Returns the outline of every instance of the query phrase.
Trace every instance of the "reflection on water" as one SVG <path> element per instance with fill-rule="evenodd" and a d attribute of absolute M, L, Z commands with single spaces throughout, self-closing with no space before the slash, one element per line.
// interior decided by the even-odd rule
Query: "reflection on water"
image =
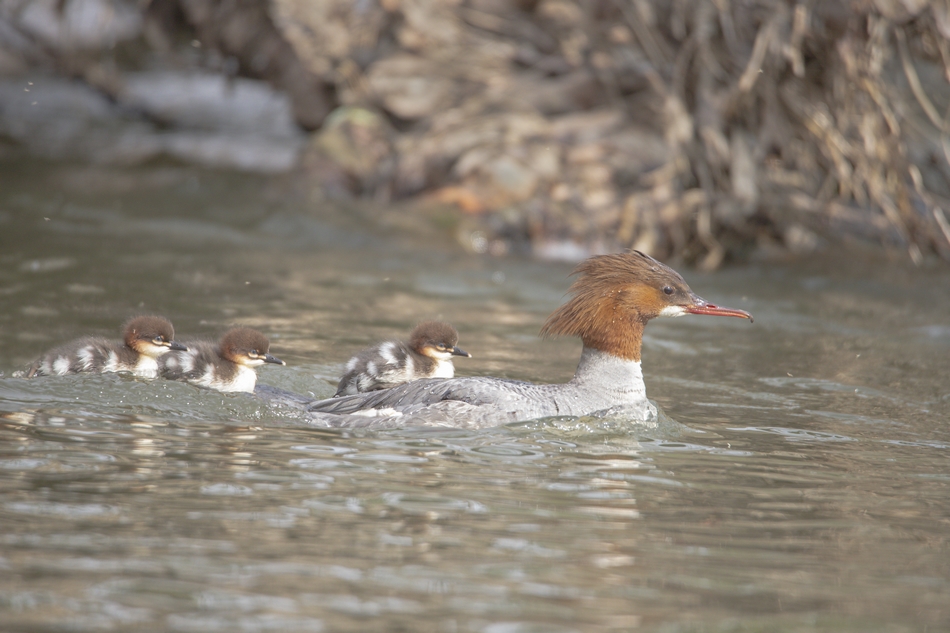
<path fill-rule="evenodd" d="M 172 318 L 180 337 L 215 336 L 235 322 L 260 328 L 290 366 L 259 369 L 260 382 L 321 397 L 331 394 L 341 365 L 354 350 L 382 337 L 403 336 L 422 318 L 444 318 L 460 329 L 462 346 L 473 354 L 457 371 L 551 382 L 569 378 L 580 346 L 574 341 L 539 341 L 534 334 L 567 288 L 569 265 L 470 257 L 456 252 L 437 228 L 417 242 L 365 220 L 361 210 L 320 208 L 283 193 L 280 182 L 162 169 L 113 175 L 33 165 L 7 169 L 0 192 L 0 295 L 0 570 L 0 620 L 3 630 L 338 631 L 933 631 L 950 629 L 950 476 L 946 467 L 950 442 L 950 300 L 948 271 L 841 263 L 743 268 L 687 278 L 702 297 L 753 311 L 755 325 L 714 318 L 651 322 L 643 353 L 648 393 L 663 410 L 655 425 L 634 428 L 620 416 L 546 419 L 479 431 L 437 429 L 350 433 L 308 428 L 293 413 L 263 405 L 249 394 L 220 394 L 182 384 L 111 375 L 24 380 L 9 376 L 50 346 L 85 333 L 114 334 L 128 313 L 154 311 Z"/>

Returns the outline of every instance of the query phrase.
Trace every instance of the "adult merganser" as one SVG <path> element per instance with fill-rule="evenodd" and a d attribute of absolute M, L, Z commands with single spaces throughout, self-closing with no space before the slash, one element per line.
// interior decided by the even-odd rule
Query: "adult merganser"
<path fill-rule="evenodd" d="M 127 321 L 123 328 L 123 341 L 113 341 L 97 337 L 84 337 L 53 349 L 32 364 L 25 374 L 26 377 L 92 373 L 130 372 L 137 376 L 154 379 L 158 374 L 158 358 L 172 350 L 187 350 L 184 345 L 174 341 L 174 328 L 168 319 L 157 316 L 138 316 Z"/>
<path fill-rule="evenodd" d="M 269 354 L 269 340 L 261 333 L 248 327 L 237 327 L 226 332 L 218 344 L 208 341 L 187 341 L 188 350 L 167 354 L 160 359 L 160 372 L 162 377 L 173 380 L 179 380 L 224 392 L 253 392 L 258 377 L 253 367 L 266 363 L 285 365 L 283 361 Z"/>
<path fill-rule="evenodd" d="M 394 340 L 382 342 L 360 352 L 348 361 L 334 397 L 390 388 L 411 381 L 424 378 L 451 378 L 455 375 L 451 356 L 472 357 L 469 353 L 457 347 L 459 336 L 457 330 L 446 322 L 428 321 L 419 324 L 411 333 L 408 343 Z"/>
<path fill-rule="evenodd" d="M 417 380 L 388 390 L 311 402 L 306 408 L 315 424 L 337 427 L 447 426 L 476 428 L 552 416 L 581 416 L 609 409 L 622 411 L 627 418 L 648 420 L 656 411 L 646 397 L 640 362 L 642 337 L 646 323 L 657 316 L 673 317 L 691 314 L 753 318 L 748 312 L 716 306 L 695 295 L 678 272 L 639 251 L 594 257 L 582 262 L 573 272 L 578 276 L 570 289 L 571 298 L 548 318 L 541 330 L 541 336 L 566 335 L 580 337 L 584 347 L 573 379 L 566 384 L 544 385 L 486 377 Z"/>

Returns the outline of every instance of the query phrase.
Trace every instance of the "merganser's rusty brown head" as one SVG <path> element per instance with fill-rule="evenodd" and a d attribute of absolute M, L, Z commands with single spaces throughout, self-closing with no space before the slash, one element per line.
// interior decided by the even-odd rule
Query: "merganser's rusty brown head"
<path fill-rule="evenodd" d="M 447 360 L 454 356 L 472 357 L 469 353 L 457 347 L 459 336 L 457 330 L 450 324 L 439 321 L 426 321 L 416 326 L 410 335 L 409 347 L 417 353 L 439 360 Z"/>
<path fill-rule="evenodd" d="M 692 292 L 681 275 L 666 265 L 636 250 L 627 253 L 595 256 L 580 263 L 572 274 L 578 276 L 569 290 L 573 296 L 549 317 L 541 329 L 541 336 L 563 335 L 580 337 L 586 346 L 629 360 L 639 361 L 644 327 L 648 320 L 662 316 L 674 317 L 689 314 L 738 317 L 752 320 L 752 315 L 742 310 L 721 307 L 707 302 Z"/>
<path fill-rule="evenodd" d="M 163 317 L 146 315 L 134 317 L 127 321 L 123 329 L 123 339 L 126 346 L 141 354 L 156 358 L 172 350 L 186 351 L 188 347 L 174 340 L 174 329 L 170 321 Z"/>
<path fill-rule="evenodd" d="M 225 333 L 220 342 L 219 349 L 219 356 L 238 364 L 251 367 L 267 363 L 285 365 L 285 362 L 269 354 L 269 339 L 258 331 L 247 327 L 236 327 Z"/>

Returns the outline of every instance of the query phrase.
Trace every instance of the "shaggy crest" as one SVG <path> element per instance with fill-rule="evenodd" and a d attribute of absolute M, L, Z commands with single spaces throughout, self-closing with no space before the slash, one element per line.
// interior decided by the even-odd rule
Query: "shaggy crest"
<path fill-rule="evenodd" d="M 681 275 L 664 264 L 638 251 L 592 257 L 579 264 L 572 274 L 578 276 L 568 291 L 572 297 L 548 318 L 541 330 L 541 336 L 563 335 L 580 337 L 585 345 L 630 360 L 639 361 L 643 330 L 647 321 L 658 316 L 665 307 L 678 304 L 690 305 L 692 293 Z"/>

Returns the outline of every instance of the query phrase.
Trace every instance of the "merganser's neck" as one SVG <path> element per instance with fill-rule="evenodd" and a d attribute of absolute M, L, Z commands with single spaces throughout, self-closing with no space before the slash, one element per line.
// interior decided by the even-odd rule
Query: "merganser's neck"
<path fill-rule="evenodd" d="M 625 362 L 635 362 L 639 368 L 641 357 L 642 338 L 646 323 L 636 315 L 615 314 L 609 322 L 609 327 L 595 327 L 600 321 L 595 320 L 591 327 L 581 336 L 585 350 L 590 349 L 602 352 L 606 355 Z M 581 363 L 585 362 L 582 355 Z"/>
<path fill-rule="evenodd" d="M 645 388 L 640 361 L 625 359 L 589 346 L 585 344 L 574 376 L 566 388 L 575 387 L 579 392 L 599 395 L 608 406 L 622 405 L 643 402 L 646 398 Z"/>

